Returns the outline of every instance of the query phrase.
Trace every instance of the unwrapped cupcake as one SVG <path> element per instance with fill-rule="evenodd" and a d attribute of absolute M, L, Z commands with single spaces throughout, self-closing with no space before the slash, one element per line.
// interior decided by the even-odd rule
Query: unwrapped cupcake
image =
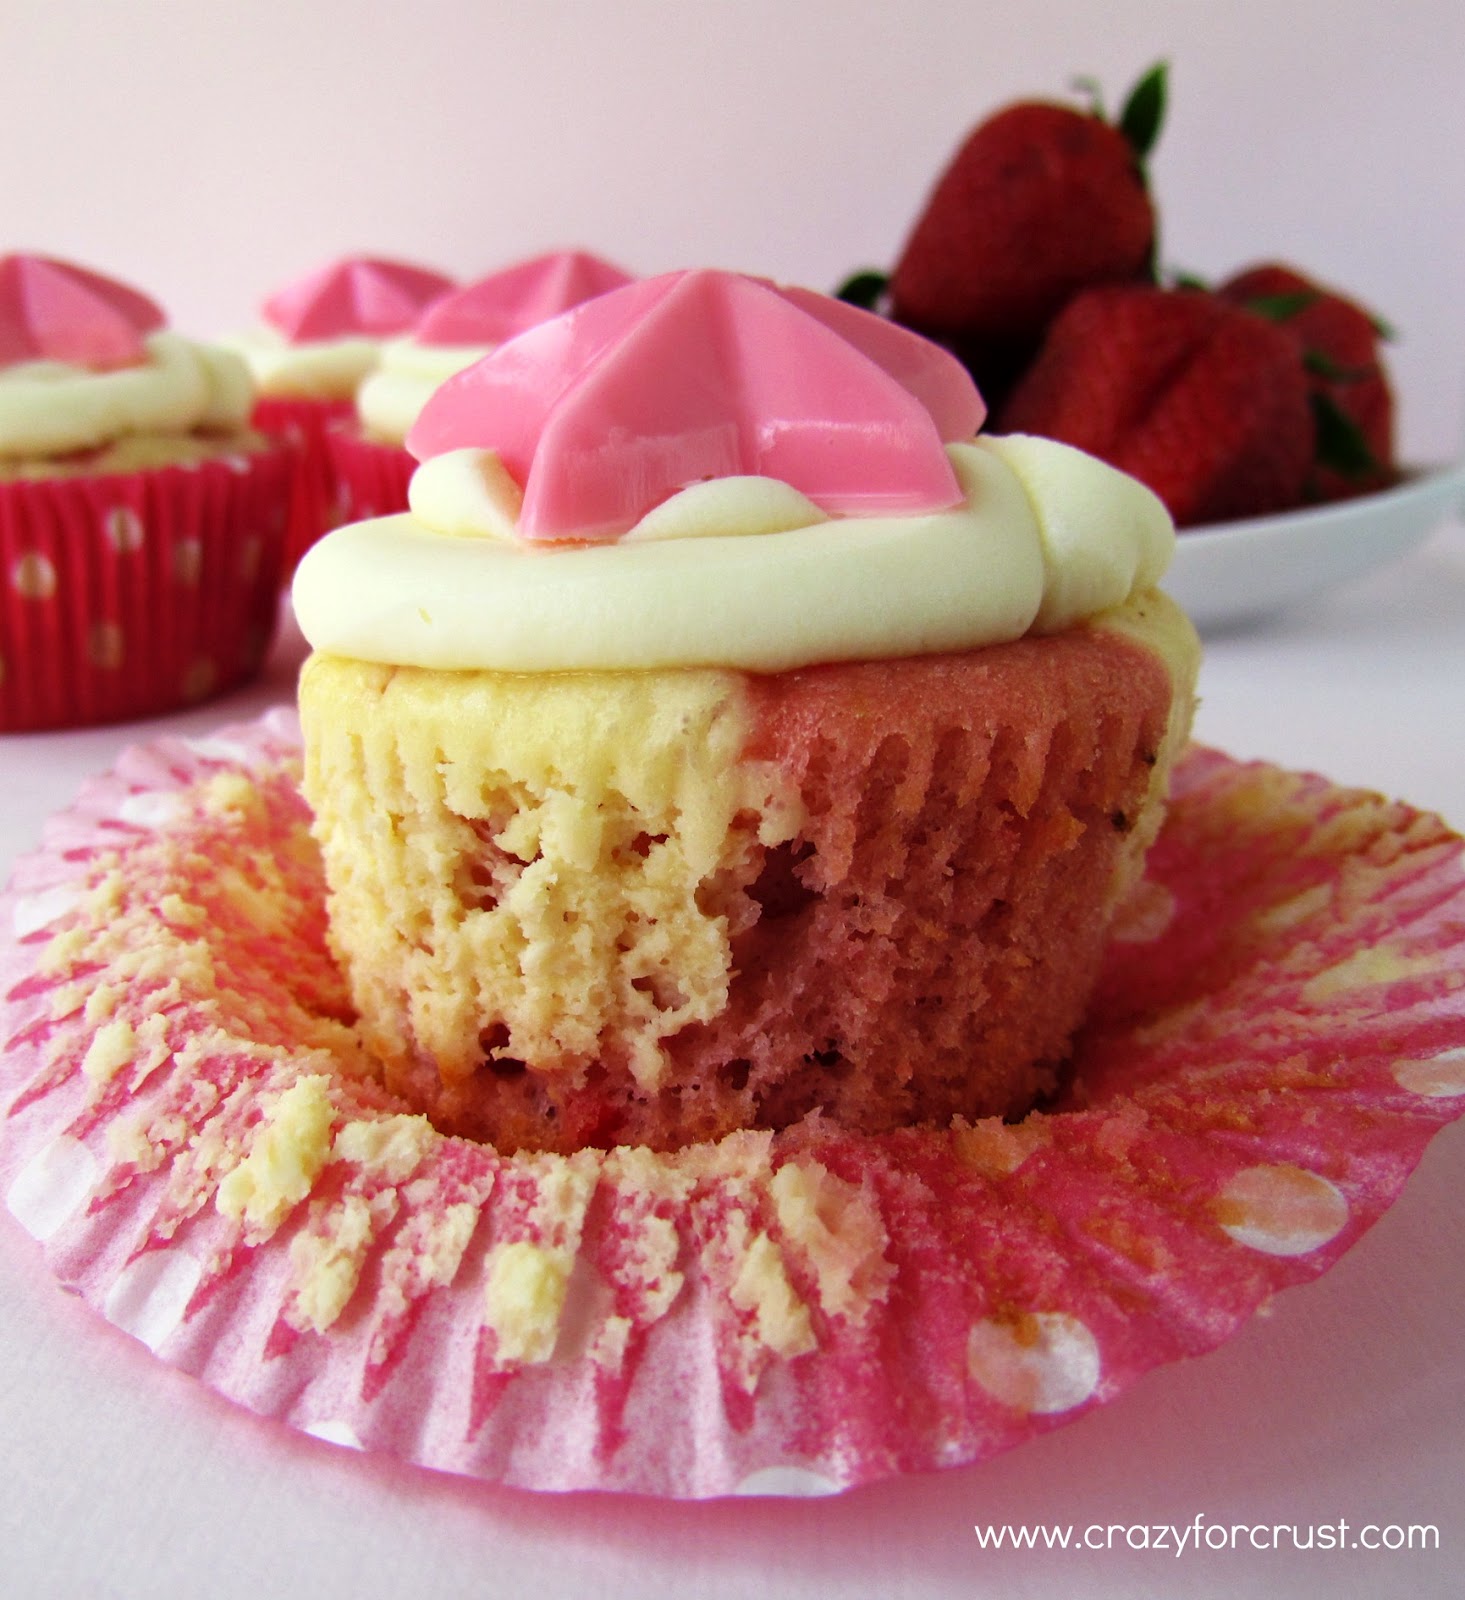
<path fill-rule="evenodd" d="M 248 371 L 237 356 L 168 331 L 163 311 L 146 295 L 88 269 L 34 254 L 0 257 L 0 732 L 74 726 L 165 712 L 230 688 L 258 671 L 276 619 L 288 480 L 285 453 L 247 426 L 253 398 Z"/>
<path fill-rule="evenodd" d="M 587 300 L 632 282 L 629 273 L 586 251 L 561 251 L 540 255 L 489 275 L 432 302 L 410 333 L 385 343 L 378 363 L 357 391 L 354 423 L 343 422 L 332 430 L 329 443 L 345 518 L 350 520 L 408 509 L 408 484 L 417 460 L 405 448 L 405 439 L 427 399 L 442 383 L 516 335 Z"/>
<path fill-rule="evenodd" d="M 336 504 L 336 485 L 326 440 L 331 425 L 353 417 L 356 390 L 380 359 L 384 342 L 409 330 L 426 308 L 453 288 L 452 279 L 434 270 L 398 260 L 361 256 L 335 261 L 276 291 L 262 305 L 262 325 L 224 340 L 247 361 L 259 394 L 253 417 L 255 427 L 291 445 L 296 457 L 286 557 L 288 573 L 305 549 L 341 516 Z"/>
<path fill-rule="evenodd" d="M 1071 448 L 1029 438 L 976 439 L 985 408 L 960 365 L 933 345 L 839 301 L 730 274 L 694 271 L 645 281 L 602 296 L 517 338 L 440 387 L 412 429 L 411 511 L 338 529 L 311 552 L 295 580 L 296 615 L 315 650 L 300 680 L 306 779 L 329 884 L 331 937 L 386 1083 L 439 1125 L 509 1150 L 685 1144 L 819 1116 L 862 1132 L 1024 1111 L 1055 1087 L 1093 985 L 1108 926 L 1161 822 L 1169 766 L 1189 727 L 1198 649 L 1190 624 L 1154 586 L 1172 550 L 1173 527 L 1153 494 Z"/>

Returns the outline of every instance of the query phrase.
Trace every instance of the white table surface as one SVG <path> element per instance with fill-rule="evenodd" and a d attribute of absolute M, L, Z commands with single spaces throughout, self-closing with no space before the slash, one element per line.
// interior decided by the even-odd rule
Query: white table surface
<path fill-rule="evenodd" d="M 1228 1345 L 1209 1356 L 1154 1372 L 1119 1400 L 996 1461 L 820 1500 L 679 1505 L 595 1495 L 547 1496 L 493 1489 L 333 1448 L 252 1417 L 169 1369 L 53 1284 L 36 1245 L 0 1211 L 0 1595 L 113 1597 L 414 1596 L 875 1596 L 1372 1596 L 1402 1592 L 1417 1600 L 1465 1594 L 1465 1125 L 1439 1134 L 1399 1202 L 1341 1263 L 1317 1283 L 1287 1292 Z M 1396 565 L 1245 634 L 1209 640 L 1197 736 L 1236 755 L 1260 757 L 1388 792 L 1465 825 L 1465 528 L 1450 526 Z M 288 628 L 260 685 L 180 717 L 98 731 L 0 738 L 0 874 L 38 839 L 42 821 L 127 742 L 238 721 L 290 696 L 301 644 Z M 1435 1524 L 1439 1551 L 1369 1555 L 1359 1550 L 984 1552 L 973 1524 L 1188 1525 L 1200 1513 L 1208 1524 Z"/>

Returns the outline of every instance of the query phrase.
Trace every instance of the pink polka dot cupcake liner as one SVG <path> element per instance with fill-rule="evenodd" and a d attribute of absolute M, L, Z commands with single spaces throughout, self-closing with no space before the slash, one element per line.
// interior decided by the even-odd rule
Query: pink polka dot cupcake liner
<path fill-rule="evenodd" d="M 403 446 L 369 440 L 364 437 L 355 423 L 348 423 L 333 431 L 330 438 L 330 449 L 336 480 L 340 521 L 346 523 L 403 512 L 408 509 L 408 488 L 418 463 Z"/>
<path fill-rule="evenodd" d="M 0 732 L 83 726 L 157 714 L 208 699 L 251 678 L 262 665 L 275 627 L 283 546 L 287 461 L 282 453 L 269 447 L 128 474 L 0 481 Z"/>
<path fill-rule="evenodd" d="M 1323 1273 L 1392 1203 L 1435 1131 L 1465 1111 L 1465 874 L 1461 841 L 1432 816 L 1319 779 L 1194 749 L 1177 768 L 1175 802 L 1139 890 L 1125 906 L 1064 1100 L 1012 1126 L 995 1120 L 869 1138 L 817 1121 L 663 1154 L 630 1148 L 516 1156 L 438 1133 L 379 1087 L 352 1031 L 344 984 L 327 950 L 323 884 L 297 785 L 299 729 L 286 711 L 208 739 L 137 746 L 52 823 L 0 902 L 0 1192 L 59 1280 L 170 1363 L 239 1403 L 324 1439 L 491 1481 L 545 1490 L 602 1489 L 678 1497 L 818 1493 L 995 1455 L 1114 1398 L 1151 1368 L 1220 1345 L 1278 1291 Z"/>
<path fill-rule="evenodd" d="M 256 401 L 250 424 L 285 447 L 290 452 L 291 464 L 286 531 L 280 577 L 287 583 L 303 554 L 330 529 L 342 522 L 337 503 L 336 476 L 327 440 L 331 428 L 354 417 L 354 402 L 349 398 L 342 400 L 319 400 L 265 397 Z"/>

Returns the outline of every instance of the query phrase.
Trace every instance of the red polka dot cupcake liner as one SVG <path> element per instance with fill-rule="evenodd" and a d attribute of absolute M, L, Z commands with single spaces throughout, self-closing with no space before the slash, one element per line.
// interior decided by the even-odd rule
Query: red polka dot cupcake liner
<path fill-rule="evenodd" d="M 263 664 L 277 619 L 288 463 L 283 452 L 267 447 L 128 474 L 0 481 L 0 732 L 76 727 L 158 714 L 205 700 L 250 679 Z"/>
<path fill-rule="evenodd" d="M 276 440 L 291 452 L 288 516 L 281 573 L 282 581 L 287 582 L 304 553 L 328 531 L 342 521 L 337 505 L 336 478 L 327 441 L 330 429 L 355 417 L 353 400 L 317 400 L 263 397 L 255 403 L 250 426 Z"/>
<path fill-rule="evenodd" d="M 336 481 L 340 522 L 346 523 L 403 512 L 408 509 L 408 486 L 418 463 L 403 446 L 371 441 L 361 435 L 358 425 L 346 424 L 332 432 L 329 443 Z"/>
<path fill-rule="evenodd" d="M 344 983 L 327 950 L 323 884 L 298 786 L 298 726 L 283 711 L 208 739 L 138 746 L 56 819 L 0 901 L 0 1192 L 59 1280 L 160 1356 L 235 1401 L 317 1437 L 486 1480 L 545 1490 L 604 1489 L 677 1497 L 817 1493 L 993 1456 L 1114 1398 L 1154 1366 L 1213 1349 L 1281 1289 L 1319 1276 L 1386 1211 L 1435 1132 L 1465 1111 L 1465 864 L 1460 840 L 1433 817 L 1323 780 L 1196 749 L 1177 768 L 1175 801 L 1140 888 L 1124 909 L 1063 1101 L 1012 1126 L 995 1120 L 869 1137 L 816 1121 L 663 1154 L 632 1148 L 514 1156 L 439 1133 L 379 1087 L 352 1031 Z"/>

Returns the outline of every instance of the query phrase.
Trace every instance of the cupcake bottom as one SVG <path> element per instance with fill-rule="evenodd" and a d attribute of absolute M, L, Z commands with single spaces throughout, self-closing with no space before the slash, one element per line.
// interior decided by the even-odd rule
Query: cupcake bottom
<path fill-rule="evenodd" d="M 542 675 L 426 672 L 313 656 L 301 677 L 307 789 L 326 863 L 332 935 L 370 1046 L 390 1087 L 441 1127 L 514 1151 L 633 1144 L 668 1150 L 744 1128 L 783 1128 L 815 1112 L 862 1133 L 1025 1110 L 1054 1087 L 1092 990 L 1112 911 L 1138 875 L 1161 818 L 1169 765 L 1189 726 L 1197 648 L 1190 625 L 1169 601 L 1152 593 L 1092 627 L 963 654 L 832 665 L 764 677 L 716 671 Z"/>
<path fill-rule="evenodd" d="M 157 463 L 142 466 L 149 453 L 135 450 L 89 472 L 74 461 L 52 474 L 0 478 L 0 732 L 81 726 L 163 713 L 219 694 L 254 676 L 264 659 L 276 624 L 289 466 L 284 452 L 255 434 L 172 441 L 157 442 Z"/>

